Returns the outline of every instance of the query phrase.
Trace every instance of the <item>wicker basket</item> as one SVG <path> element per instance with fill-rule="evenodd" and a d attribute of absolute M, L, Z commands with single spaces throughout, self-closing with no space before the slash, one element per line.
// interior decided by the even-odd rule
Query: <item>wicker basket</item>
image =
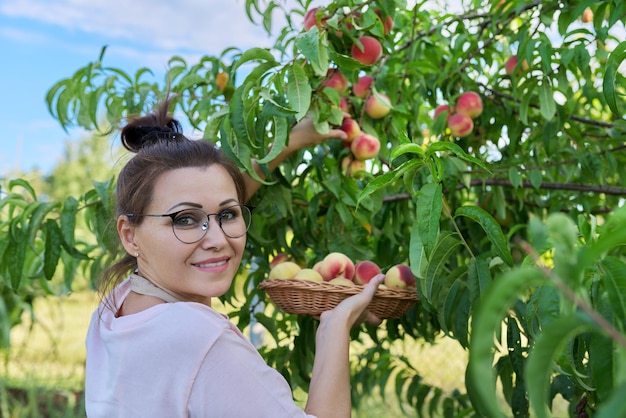
<path fill-rule="evenodd" d="M 333 308 L 347 297 L 362 292 L 363 285 L 345 286 L 323 282 L 289 279 L 274 279 L 261 282 L 258 287 L 268 293 L 271 299 L 279 308 L 288 313 L 309 315 L 316 316 Z M 418 300 L 417 292 L 413 290 L 407 290 L 383 288 L 379 288 L 371 302 L 368 309 L 382 319 L 399 318 L 409 310 Z"/>

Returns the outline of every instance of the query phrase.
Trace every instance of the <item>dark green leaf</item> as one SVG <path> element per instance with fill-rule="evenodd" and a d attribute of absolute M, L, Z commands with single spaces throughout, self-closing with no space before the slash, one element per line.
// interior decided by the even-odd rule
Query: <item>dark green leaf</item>
<path fill-rule="evenodd" d="M 577 315 L 570 315 L 560 317 L 544 327 L 543 331 L 537 338 L 533 348 L 528 357 L 525 372 L 525 376 L 527 384 L 529 401 L 538 418 L 547 418 L 551 416 L 547 406 L 550 380 L 553 372 L 553 362 L 569 339 L 573 336 L 592 329 L 591 322 L 585 317 Z"/>
<path fill-rule="evenodd" d="M 521 293 L 545 281 L 544 277 L 540 270 L 524 267 L 507 273 L 496 279 L 476 308 L 472 321 L 472 333 L 470 341 L 467 387 L 472 387 L 471 391 L 487 415 L 491 417 L 505 417 L 499 408 L 499 402 L 496 395 L 495 375 L 493 369 L 493 335 L 500 329 L 503 316 Z"/>
<path fill-rule="evenodd" d="M 311 94 L 312 90 L 305 72 L 300 62 L 294 62 L 287 70 L 287 95 L 291 108 L 296 111 L 296 120 L 299 121 L 305 117 L 309 109 L 311 101 Z"/>
<path fill-rule="evenodd" d="M 480 224 L 493 246 L 494 253 L 498 256 L 509 266 L 513 266 L 513 261 L 512 256 L 507 244 L 507 240 L 502 231 L 501 227 L 493 217 L 484 210 L 476 206 L 462 206 L 457 209 L 455 213 L 455 217 L 461 216 L 465 216 Z"/>

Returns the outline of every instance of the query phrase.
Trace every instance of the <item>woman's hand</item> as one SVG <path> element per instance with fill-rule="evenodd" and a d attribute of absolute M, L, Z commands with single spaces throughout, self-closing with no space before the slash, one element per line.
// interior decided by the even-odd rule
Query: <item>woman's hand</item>
<path fill-rule="evenodd" d="M 320 321 L 333 320 L 345 320 L 347 324 L 350 328 L 363 322 L 366 322 L 372 325 L 379 325 L 382 320 L 367 310 L 367 308 L 373 297 L 378 287 L 384 279 L 384 274 L 378 274 L 367 284 L 361 293 L 348 297 L 331 310 L 322 313 L 320 317 Z"/>
<path fill-rule="evenodd" d="M 320 418 L 333 417 L 350 417 L 351 411 L 349 353 L 350 337 L 350 328 L 364 321 L 374 324 L 380 324 L 380 319 L 369 313 L 367 308 L 384 277 L 381 273 L 372 279 L 365 287 L 361 293 L 348 297 L 331 310 L 322 313 L 316 337 L 316 353 L 306 411 Z"/>
<path fill-rule="evenodd" d="M 290 132 L 289 143 L 287 147 L 292 152 L 301 149 L 317 145 L 328 139 L 347 139 L 347 134 L 340 129 L 330 129 L 328 133 L 322 134 L 316 131 L 312 118 L 308 115 L 293 127 Z"/>
<path fill-rule="evenodd" d="M 273 171 L 290 155 L 298 150 L 317 145 L 328 139 L 347 139 L 347 134 L 340 129 L 331 129 L 327 134 L 321 134 L 316 131 L 313 121 L 308 115 L 292 128 L 289 135 L 288 145 L 286 145 L 275 159 L 268 163 L 269 171 Z M 252 196 L 261 186 L 259 182 L 246 173 L 244 173 L 247 191 L 246 201 L 248 201 Z M 256 174 L 262 179 L 266 178 L 264 172 L 259 169 L 258 165 L 254 162 Z"/>

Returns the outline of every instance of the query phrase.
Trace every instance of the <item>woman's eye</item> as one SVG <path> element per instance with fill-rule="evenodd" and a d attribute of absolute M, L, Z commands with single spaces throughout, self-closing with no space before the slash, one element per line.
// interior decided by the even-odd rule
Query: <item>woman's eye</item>
<path fill-rule="evenodd" d="M 194 226 L 201 222 L 197 215 L 191 214 L 181 214 L 174 220 L 174 224 L 177 226 L 182 226 L 180 227 L 189 226 Z"/>
<path fill-rule="evenodd" d="M 238 217 L 238 214 L 236 210 L 232 209 L 226 209 L 219 213 L 219 217 L 222 222 L 226 222 L 234 220 Z"/>

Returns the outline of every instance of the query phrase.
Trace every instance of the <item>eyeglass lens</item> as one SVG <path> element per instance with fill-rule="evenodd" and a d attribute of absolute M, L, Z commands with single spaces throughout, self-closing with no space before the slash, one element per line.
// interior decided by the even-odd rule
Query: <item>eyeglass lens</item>
<path fill-rule="evenodd" d="M 208 230 L 211 216 L 215 216 L 218 224 L 226 236 L 233 238 L 238 238 L 244 235 L 249 227 L 251 222 L 251 213 L 249 207 L 242 205 L 235 205 L 222 210 L 216 214 L 208 214 L 199 209 L 191 209 L 180 211 L 173 220 L 172 226 L 174 233 L 179 240 L 185 243 L 193 243 L 202 239 Z"/>

